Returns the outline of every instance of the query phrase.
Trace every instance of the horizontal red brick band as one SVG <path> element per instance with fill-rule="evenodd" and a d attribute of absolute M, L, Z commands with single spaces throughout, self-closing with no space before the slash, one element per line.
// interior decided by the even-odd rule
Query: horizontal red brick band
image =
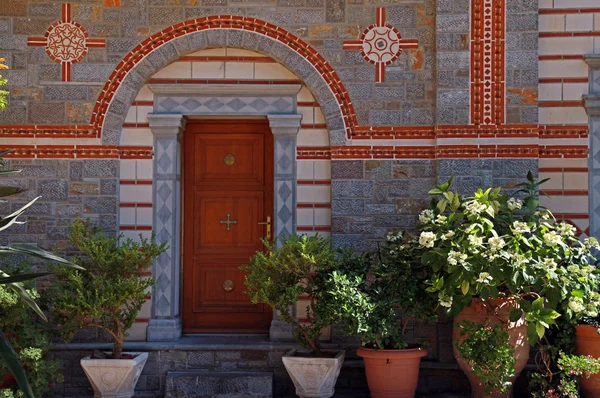
<path fill-rule="evenodd" d="M 587 173 L 589 168 L 585 167 L 580 168 L 572 167 L 563 167 L 565 168 L 557 167 L 543 167 L 538 169 L 539 172 L 583 172 Z"/>
<path fill-rule="evenodd" d="M 584 55 L 541 55 L 538 57 L 540 61 L 555 60 L 582 60 L 584 59 Z"/>
<path fill-rule="evenodd" d="M 156 78 L 148 80 L 148 84 L 238 84 L 242 85 L 259 84 L 269 85 L 292 84 L 301 84 L 304 83 L 300 80 L 289 79 L 289 80 L 280 79 L 268 80 L 251 80 L 229 79 L 170 79 Z"/>
<path fill-rule="evenodd" d="M 586 190 L 540 190 L 540 195 L 557 196 L 586 196 L 588 195 L 588 191 Z"/>
<path fill-rule="evenodd" d="M 153 207 L 153 204 L 151 203 L 128 202 L 127 202 L 120 202 L 119 205 L 120 207 L 127 208 L 134 208 L 138 207 L 149 208 Z"/>
<path fill-rule="evenodd" d="M 582 101 L 542 101 L 538 102 L 538 107 L 582 107 L 584 106 L 584 102 Z"/>
<path fill-rule="evenodd" d="M 297 184 L 300 185 L 329 185 L 331 184 L 331 180 L 297 180 Z"/>
<path fill-rule="evenodd" d="M 150 231 L 154 228 L 151 226 L 131 225 L 120 225 L 119 228 L 122 231 Z"/>
<path fill-rule="evenodd" d="M 327 232 L 331 231 L 331 227 L 329 226 L 297 226 L 296 229 L 298 231 L 305 232 L 312 231 L 323 232 Z"/>
<path fill-rule="evenodd" d="M 62 158 L 66 159 L 73 158 L 79 158 L 134 159 L 151 159 L 153 154 L 153 147 L 131 146 L 114 146 L 92 145 L 0 145 L 0 149 L 4 150 L 11 149 L 14 151 L 6 157 L 11 158 Z"/>
<path fill-rule="evenodd" d="M 539 35 L 540 38 L 563 37 L 579 37 L 592 36 L 597 37 L 595 36 L 600 36 L 600 31 L 586 31 L 584 32 L 540 32 Z"/>
<path fill-rule="evenodd" d="M 600 13 L 600 8 L 553 8 L 551 9 L 539 9 L 539 14 L 543 15 L 546 14 L 567 14 L 590 13 Z"/>
<path fill-rule="evenodd" d="M 328 203 L 297 203 L 296 207 L 299 208 L 330 208 L 332 204 Z"/>
<path fill-rule="evenodd" d="M 121 185 L 151 185 L 153 184 L 153 180 L 129 180 L 124 179 L 120 180 L 120 182 Z"/>
<path fill-rule="evenodd" d="M 586 77 L 581 77 L 579 78 L 540 78 L 538 83 L 588 83 L 590 78 Z"/>

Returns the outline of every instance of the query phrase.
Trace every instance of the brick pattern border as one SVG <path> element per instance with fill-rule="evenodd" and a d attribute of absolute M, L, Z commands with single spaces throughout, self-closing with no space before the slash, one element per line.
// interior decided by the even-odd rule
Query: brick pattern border
<path fill-rule="evenodd" d="M 505 116 L 505 38 L 506 32 L 505 21 L 506 9 L 505 0 L 472 0 L 471 5 L 471 122 L 476 125 L 499 125 L 504 124 Z"/>
<path fill-rule="evenodd" d="M 117 66 L 102 89 L 93 112 L 91 124 L 97 136 L 100 136 L 111 101 L 127 75 L 131 70 L 152 52 L 170 41 L 190 33 L 209 30 L 230 29 L 254 32 L 277 41 L 283 44 L 308 61 L 325 81 L 335 98 L 341 112 L 347 136 L 351 137 L 353 129 L 357 124 L 357 118 L 348 93 L 334 69 L 315 49 L 303 40 L 278 26 L 253 18 L 228 15 L 217 15 L 190 20 L 168 27 L 146 39 L 129 52 Z"/>

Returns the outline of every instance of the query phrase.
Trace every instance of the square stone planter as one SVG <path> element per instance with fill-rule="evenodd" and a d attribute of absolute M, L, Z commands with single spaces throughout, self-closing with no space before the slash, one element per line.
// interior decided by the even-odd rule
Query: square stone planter
<path fill-rule="evenodd" d="M 134 390 L 143 369 L 148 358 L 148 353 L 132 352 L 127 354 L 134 357 L 131 359 L 93 359 L 86 357 L 79 361 L 93 388 L 95 398 L 129 398 L 134 396 Z"/>
<path fill-rule="evenodd" d="M 296 394 L 301 398 L 328 398 L 333 396 L 335 391 L 335 385 L 341 369 L 345 356 L 345 351 L 323 351 L 337 354 L 329 358 L 320 358 L 296 356 L 297 351 L 294 349 L 284 355 L 282 359 L 285 367 L 293 382 L 296 388 Z"/>

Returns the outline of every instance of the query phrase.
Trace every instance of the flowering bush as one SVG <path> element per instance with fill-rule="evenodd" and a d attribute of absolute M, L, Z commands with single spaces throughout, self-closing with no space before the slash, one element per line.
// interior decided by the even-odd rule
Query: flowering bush
<path fill-rule="evenodd" d="M 439 304 L 455 316 L 476 297 L 484 300 L 501 297 L 514 298 L 519 305 L 509 315 L 513 322 L 524 316 L 528 323 L 528 340 L 534 344 L 559 317 L 568 322 L 575 322 L 585 316 L 597 316 L 600 303 L 598 291 L 598 272 L 591 262 L 596 260 L 589 250 L 598 247 L 598 241 L 593 238 L 580 242 L 575 235 L 575 229 L 570 224 L 557 222 L 550 211 L 540 206 L 537 195 L 538 188 L 544 181 L 536 182 L 530 172 L 527 183 L 520 184 L 523 200 L 508 197 L 500 193 L 500 189 L 478 190 L 472 197 L 464 197 L 450 190 L 451 180 L 432 189 L 429 194 L 433 196 L 430 208 L 422 212 L 419 218 L 419 243 L 425 251 L 421 258 L 422 263 L 432 266 L 434 274 L 428 282 L 428 291 L 437 295 Z"/>

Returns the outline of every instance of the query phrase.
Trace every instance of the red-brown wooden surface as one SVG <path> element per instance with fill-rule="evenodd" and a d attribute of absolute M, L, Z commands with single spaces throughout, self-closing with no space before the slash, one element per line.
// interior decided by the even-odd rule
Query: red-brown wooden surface
<path fill-rule="evenodd" d="M 260 238 L 266 235 L 266 226 L 258 224 L 273 215 L 273 138 L 266 120 L 221 121 L 207 120 L 196 120 L 187 124 L 183 145 L 184 216 L 183 223 L 184 246 L 183 269 L 183 333 L 256 333 L 267 332 L 272 318 L 272 311 L 265 304 L 253 305 L 245 294 L 244 275 L 238 267 L 243 264 L 258 250 L 264 250 Z M 223 283 L 228 280 L 232 280 L 235 286 L 229 293 L 224 290 Z M 236 224 L 230 224 L 230 231 L 221 221 L 227 221 L 227 212 Z M 227 165 L 224 158 L 231 153 L 235 158 L 235 163 Z"/>

